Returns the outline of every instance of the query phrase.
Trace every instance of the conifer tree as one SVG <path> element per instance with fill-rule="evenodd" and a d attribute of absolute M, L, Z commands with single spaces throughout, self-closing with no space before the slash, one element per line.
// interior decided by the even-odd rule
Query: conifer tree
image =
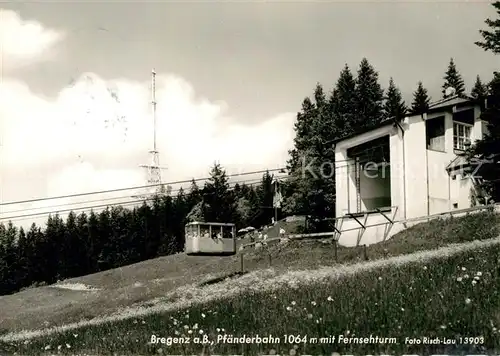
<path fill-rule="evenodd" d="M 314 134 L 313 129 L 313 124 L 316 107 L 308 96 L 303 101 L 301 111 L 297 113 L 297 117 L 294 126 L 295 135 L 294 142 L 294 148 L 288 152 L 291 157 L 287 163 L 287 168 L 291 171 L 297 170 L 301 163 L 301 161 L 305 152 L 311 145 L 312 139 Z"/>
<path fill-rule="evenodd" d="M 413 99 L 411 109 L 412 114 L 422 114 L 426 112 L 428 110 L 430 102 L 430 98 L 428 95 L 427 89 L 425 89 L 421 80 L 418 84 L 416 91 L 413 94 Z"/>
<path fill-rule="evenodd" d="M 487 122 L 487 132 L 481 140 L 476 141 L 474 145 L 471 149 L 471 155 L 481 159 L 493 160 L 493 164 L 486 164 L 481 167 L 481 176 L 485 181 L 483 187 L 490 197 L 496 202 L 500 201 L 500 171 L 498 168 L 500 164 L 500 73 L 495 72 L 494 77 L 489 86 L 490 97 L 488 99 L 488 107 L 481 113 L 481 119 Z"/>
<path fill-rule="evenodd" d="M 383 103 L 384 93 L 382 88 L 378 81 L 378 74 L 366 58 L 363 58 L 361 62 L 357 73 L 355 94 L 356 92 L 356 122 L 353 124 L 358 128 L 366 128 L 375 126 L 383 120 Z"/>
<path fill-rule="evenodd" d="M 400 90 L 396 86 L 392 77 L 391 77 L 389 82 L 389 86 L 387 90 L 386 96 L 386 100 L 384 104 L 384 113 L 386 118 L 390 118 L 394 117 L 396 120 L 401 121 L 407 113 L 407 108 L 402 98 Z"/>
<path fill-rule="evenodd" d="M 267 170 L 262 177 L 261 183 L 257 190 L 258 200 L 258 204 L 263 210 L 263 215 L 262 219 L 263 219 L 262 223 L 267 224 L 271 222 L 271 218 L 274 216 L 273 211 L 273 200 L 274 196 L 273 191 L 273 177 Z"/>
<path fill-rule="evenodd" d="M 481 113 L 481 118 L 487 122 L 487 132 L 481 140 L 476 141 L 469 153 L 469 157 L 482 158 L 490 159 L 494 163 L 484 165 L 481 174 L 485 180 L 482 187 L 492 199 L 496 202 L 500 201 L 500 182 L 498 178 L 500 174 L 498 167 L 500 166 L 500 73 L 495 72 L 492 80 L 489 84 L 488 93 L 488 107 Z M 491 30 L 480 30 L 483 40 L 474 43 L 478 46 L 486 51 L 490 51 L 494 54 L 500 54 L 500 1 L 494 1 L 491 5 L 495 8 L 497 15 L 497 19 L 486 19 L 485 22 Z"/>
<path fill-rule="evenodd" d="M 346 64 L 340 73 L 339 78 L 336 84 L 329 101 L 330 108 L 335 122 L 335 128 L 337 129 L 336 136 L 340 137 L 351 134 L 354 130 L 356 117 L 356 112 L 357 106 L 355 90 L 356 90 L 356 81 L 348 65 Z"/>
<path fill-rule="evenodd" d="M 477 99 L 484 98 L 488 95 L 488 89 L 487 85 L 484 85 L 481 80 L 479 75 L 477 75 L 475 83 L 473 88 L 471 91 L 471 95 L 472 97 Z"/>
<path fill-rule="evenodd" d="M 233 222 L 236 214 L 236 203 L 233 195 L 230 189 L 227 176 L 225 171 L 219 163 L 215 163 L 210 172 L 210 179 L 205 183 L 203 201 L 204 199 L 204 219 L 208 222 L 220 222 L 229 223 Z"/>
<path fill-rule="evenodd" d="M 453 58 L 451 58 L 446 72 L 444 78 L 444 83 L 442 87 L 443 99 L 448 97 L 451 95 L 446 93 L 447 88 L 451 87 L 455 89 L 454 95 L 461 95 L 465 94 L 465 85 L 461 75 L 457 69 L 455 64 Z"/>
<path fill-rule="evenodd" d="M 475 44 L 486 51 L 490 51 L 495 54 L 500 54 L 500 1 L 493 1 L 491 5 L 495 8 L 496 11 L 499 18 L 493 20 L 491 19 L 486 19 L 485 22 L 488 27 L 490 27 L 490 30 L 481 30 L 479 31 L 482 37 L 483 37 L 483 41 L 479 41 L 475 42 Z"/>

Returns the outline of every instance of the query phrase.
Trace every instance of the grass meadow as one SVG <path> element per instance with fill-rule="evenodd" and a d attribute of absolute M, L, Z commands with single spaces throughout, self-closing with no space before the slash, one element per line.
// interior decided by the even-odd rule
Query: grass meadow
<path fill-rule="evenodd" d="M 0 337 L 0 353 L 27 355 L 56 354 L 184 355 L 199 354 L 291 355 L 342 354 L 475 354 L 500 352 L 500 240 L 497 227 L 498 217 L 486 212 L 455 219 L 454 223 L 461 228 L 450 228 L 448 222 L 432 222 L 426 227 L 440 232 L 434 238 L 456 244 L 432 250 L 407 251 L 398 256 L 385 250 L 380 259 L 326 267 L 283 272 L 270 269 L 253 272 L 233 279 L 203 286 L 186 286 L 123 317 L 114 316 L 91 325 L 86 323 L 50 332 Z M 442 233 L 443 223 L 449 227 L 445 237 Z M 241 344 L 241 337 L 255 338 Z M 411 240 L 409 234 L 402 241 Z"/>

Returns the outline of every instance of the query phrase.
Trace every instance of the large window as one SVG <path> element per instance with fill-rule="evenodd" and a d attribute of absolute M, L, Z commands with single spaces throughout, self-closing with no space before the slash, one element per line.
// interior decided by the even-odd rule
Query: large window
<path fill-rule="evenodd" d="M 466 124 L 454 122 L 453 127 L 454 145 L 454 149 L 465 150 L 465 142 L 470 141 L 471 131 L 472 126 Z"/>
<path fill-rule="evenodd" d="M 427 149 L 432 150 L 444 152 L 445 150 L 445 116 L 434 118 L 426 121 L 426 131 Z"/>

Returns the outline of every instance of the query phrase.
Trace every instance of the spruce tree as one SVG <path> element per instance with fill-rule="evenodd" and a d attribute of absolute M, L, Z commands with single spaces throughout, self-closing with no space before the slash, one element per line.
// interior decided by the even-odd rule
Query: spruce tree
<path fill-rule="evenodd" d="M 327 103 L 326 101 L 326 97 L 322 86 L 320 83 L 317 83 L 314 91 L 315 107 L 319 110 L 320 110 L 324 109 Z"/>
<path fill-rule="evenodd" d="M 392 77 L 391 77 L 389 82 L 389 86 L 387 90 L 386 99 L 384 106 L 384 113 L 386 118 L 390 118 L 394 117 L 396 120 L 401 121 L 407 113 L 407 108 L 404 101 L 403 102 L 402 96 L 400 90 L 396 86 Z"/>
<path fill-rule="evenodd" d="M 311 147 L 312 138 L 314 134 L 313 130 L 314 126 L 314 117 L 316 108 L 310 98 L 306 97 L 303 101 L 301 111 L 297 113 L 297 117 L 294 126 L 295 135 L 294 142 L 294 148 L 288 152 L 291 156 L 287 163 L 287 168 L 290 170 L 294 170 L 298 168 L 301 162 L 300 162 L 307 148 Z"/>
<path fill-rule="evenodd" d="M 378 74 L 366 58 L 363 58 L 361 62 L 357 73 L 355 93 L 356 93 L 356 122 L 354 123 L 355 127 L 360 129 L 372 127 L 381 122 L 383 118 L 383 103 L 384 93 L 382 88 L 378 81 Z"/>
<path fill-rule="evenodd" d="M 236 203 L 228 182 L 228 178 L 225 171 L 219 163 L 215 163 L 210 172 L 210 177 L 205 184 L 204 191 L 204 218 L 206 222 L 219 222 L 230 223 L 234 221 L 236 210 Z"/>
<path fill-rule="evenodd" d="M 77 218 L 75 213 L 72 210 L 68 215 L 64 229 L 64 234 L 63 243 L 61 247 L 62 251 L 61 272 L 61 277 L 66 278 L 74 277 L 80 275 L 82 262 L 79 258 L 81 252 L 84 256 L 85 252 L 80 244 L 80 236 L 78 235 L 77 224 Z"/>
<path fill-rule="evenodd" d="M 425 89 L 421 80 L 418 84 L 416 91 L 413 94 L 413 99 L 411 109 L 412 114 L 422 114 L 426 112 L 428 110 L 430 102 L 430 98 L 428 95 L 427 89 Z"/>
<path fill-rule="evenodd" d="M 332 113 L 335 123 L 335 128 L 339 131 L 335 133 L 337 137 L 342 137 L 350 134 L 354 131 L 355 125 L 357 104 L 355 91 L 356 89 L 356 84 L 355 79 L 348 65 L 346 64 L 340 73 L 339 78 L 329 100 L 330 109 Z"/>
<path fill-rule="evenodd" d="M 474 145 L 471 149 L 471 155 L 481 159 L 493 160 L 493 164 L 486 164 L 481 167 L 481 175 L 485 180 L 483 187 L 486 191 L 496 202 L 500 201 L 500 183 L 499 179 L 500 151 L 500 73 L 495 72 L 493 80 L 489 83 L 489 89 L 490 95 L 488 99 L 488 107 L 481 113 L 481 119 L 487 122 L 487 132 L 481 140 L 476 141 Z"/>
<path fill-rule="evenodd" d="M 488 94 L 488 89 L 487 85 L 484 85 L 481 80 L 479 75 L 477 75 L 475 83 L 473 88 L 471 91 L 471 96 L 474 98 L 478 99 L 485 98 Z"/>
<path fill-rule="evenodd" d="M 465 85 L 461 75 L 457 69 L 455 64 L 453 58 L 451 58 L 446 72 L 444 78 L 444 83 L 442 87 L 443 99 L 448 97 L 452 95 L 446 93 L 447 88 L 451 87 L 455 89 L 454 95 L 461 95 L 465 94 Z"/>
<path fill-rule="evenodd" d="M 268 224 L 271 222 L 271 218 L 274 216 L 273 211 L 273 200 L 274 196 L 273 189 L 273 177 L 267 170 L 262 177 L 261 183 L 259 187 L 257 188 L 257 192 L 259 205 L 264 211 L 262 219 L 263 219 L 262 224 Z"/>
<path fill-rule="evenodd" d="M 482 166 L 482 175 L 485 181 L 481 186 L 494 201 L 500 201 L 500 182 L 498 178 L 500 174 L 498 167 L 500 166 L 500 73 L 495 72 L 492 80 L 489 84 L 488 96 L 488 107 L 481 113 L 481 118 L 487 122 L 488 133 L 480 140 L 476 141 L 470 152 L 469 158 L 475 157 L 492 159 L 494 163 Z M 483 40 L 474 43 L 486 51 L 490 51 L 494 54 L 500 54 L 500 1 L 495 1 L 491 4 L 495 9 L 497 13 L 497 19 L 486 19 L 485 23 L 490 27 L 490 31 L 484 30 L 480 30 Z"/>
<path fill-rule="evenodd" d="M 98 266 L 99 240 L 100 233 L 99 218 L 97 214 L 93 210 L 89 213 L 88 222 L 88 226 L 87 249 L 86 247 L 88 260 L 87 263 L 91 272 L 93 273 L 99 270 Z"/>
<path fill-rule="evenodd" d="M 495 54 L 500 54 L 500 1 L 495 1 L 491 4 L 495 9 L 499 18 L 494 20 L 490 19 L 486 19 L 485 22 L 490 29 L 491 30 L 481 30 L 479 31 L 482 37 L 483 37 L 483 41 L 479 41 L 475 42 L 476 45 L 482 48 L 486 51 L 490 51 Z"/>
<path fill-rule="evenodd" d="M 20 227 L 19 230 L 16 253 L 17 252 L 16 260 L 15 281 L 16 279 L 17 288 L 28 285 L 32 282 L 30 280 L 31 264 L 29 251 L 30 249 L 29 241 L 27 239 L 26 233 L 22 227 Z"/>

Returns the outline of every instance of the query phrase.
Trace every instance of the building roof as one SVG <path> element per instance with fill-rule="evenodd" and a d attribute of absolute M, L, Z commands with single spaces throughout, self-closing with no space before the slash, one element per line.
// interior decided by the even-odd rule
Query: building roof
<path fill-rule="evenodd" d="M 437 108 L 446 107 L 462 103 L 467 103 L 477 100 L 473 98 L 468 96 L 462 95 L 457 95 L 459 94 L 455 95 L 454 95 L 447 98 L 441 99 L 437 101 L 430 103 L 429 108 L 432 109 Z"/>
<path fill-rule="evenodd" d="M 387 118 L 382 120 L 381 122 L 376 125 L 372 127 L 366 128 L 356 131 L 353 133 L 336 139 L 331 141 L 330 143 L 335 144 L 342 141 L 346 140 L 359 135 L 372 131 L 376 129 L 390 125 L 394 125 L 395 123 L 394 119 L 392 116 L 391 118 Z"/>
<path fill-rule="evenodd" d="M 455 106 L 460 106 L 467 105 L 478 102 L 478 99 L 465 95 L 456 94 L 447 98 L 443 99 L 430 103 L 428 112 L 432 112 Z M 382 120 L 380 123 L 373 127 L 360 130 L 351 134 L 334 140 L 329 143 L 334 144 L 371 131 L 387 125 L 393 124 L 394 126 L 395 122 L 394 117 L 390 117 Z M 411 114 L 408 116 L 415 116 L 415 114 Z"/>
<path fill-rule="evenodd" d="M 437 111 L 437 110 L 446 108 L 454 106 L 460 106 L 469 104 L 477 102 L 477 99 L 464 95 L 458 95 L 458 94 L 447 98 L 436 101 L 437 102 L 430 103 L 428 112 L 429 111 Z"/>

